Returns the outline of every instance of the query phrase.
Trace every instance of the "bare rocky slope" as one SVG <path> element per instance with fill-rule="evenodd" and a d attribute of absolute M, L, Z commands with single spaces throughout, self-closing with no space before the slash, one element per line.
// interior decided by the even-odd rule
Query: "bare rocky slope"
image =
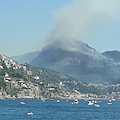
<path fill-rule="evenodd" d="M 81 41 L 77 41 L 75 42 L 77 43 L 73 44 L 72 49 L 66 49 L 57 45 L 56 43 L 45 46 L 38 56 L 32 61 L 31 60 L 30 64 L 36 67 L 46 68 L 47 69 L 51 69 L 62 73 L 73 77 L 86 82 L 93 83 L 100 83 L 104 84 L 108 83 L 109 84 L 120 83 L 120 78 L 119 73 L 120 69 L 120 65 L 115 62 L 112 60 L 108 59 L 105 55 L 98 52 L 93 48 L 91 48 L 88 44 L 84 43 Z"/>

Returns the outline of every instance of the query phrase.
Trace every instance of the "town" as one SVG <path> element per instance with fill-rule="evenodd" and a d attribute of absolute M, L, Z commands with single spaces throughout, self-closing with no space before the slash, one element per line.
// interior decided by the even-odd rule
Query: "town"
<path fill-rule="evenodd" d="M 9 58 L 2 55 L 0 55 L 0 86 L 0 99 L 4 99 L 21 98 L 25 98 L 50 99 L 120 99 L 120 84 L 110 85 L 103 86 L 99 89 L 101 89 L 100 94 L 99 91 L 95 93 L 99 85 L 93 85 L 82 83 L 81 81 L 77 81 L 65 75 L 63 75 L 59 73 L 55 73 L 52 71 L 48 71 L 44 69 L 35 68 L 31 66 L 26 63 L 20 63 L 16 62 Z M 91 89 L 92 88 L 94 92 L 92 94 Z M 83 89 L 84 87 L 85 91 L 81 89 Z M 85 90 L 88 89 L 87 91 Z M 102 90 L 103 88 L 103 92 Z"/>

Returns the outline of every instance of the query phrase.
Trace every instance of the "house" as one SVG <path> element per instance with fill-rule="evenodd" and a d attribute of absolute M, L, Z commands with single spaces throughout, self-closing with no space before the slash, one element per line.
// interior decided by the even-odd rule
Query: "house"
<path fill-rule="evenodd" d="M 0 65 L 0 69 L 3 69 L 3 67 L 4 66 Z"/>
<path fill-rule="evenodd" d="M 26 89 L 27 88 L 29 87 L 24 83 L 23 84 L 22 82 L 21 87 Z"/>
<path fill-rule="evenodd" d="M 35 75 L 37 76 L 33 77 L 34 79 L 39 80 L 39 76 Z"/>
<path fill-rule="evenodd" d="M 5 73 L 5 77 L 9 77 L 9 74 L 7 73 Z"/>

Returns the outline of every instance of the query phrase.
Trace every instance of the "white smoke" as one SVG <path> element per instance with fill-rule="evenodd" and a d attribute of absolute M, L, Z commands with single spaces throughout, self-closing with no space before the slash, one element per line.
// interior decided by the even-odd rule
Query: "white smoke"
<path fill-rule="evenodd" d="M 120 0 L 73 0 L 72 3 L 69 4 L 65 6 L 57 11 L 55 11 L 53 15 L 55 22 L 56 26 L 54 30 L 52 31 L 50 36 L 47 40 L 51 43 L 59 43 L 60 46 L 67 45 L 63 47 L 67 49 L 67 48 L 71 47 L 70 49 L 74 49 L 70 46 L 73 44 L 74 40 L 79 39 L 79 40 L 82 39 L 83 35 L 84 37 L 88 31 L 89 30 L 94 27 L 97 26 L 101 26 L 107 23 L 107 24 L 115 18 L 118 12 L 120 12 Z"/>

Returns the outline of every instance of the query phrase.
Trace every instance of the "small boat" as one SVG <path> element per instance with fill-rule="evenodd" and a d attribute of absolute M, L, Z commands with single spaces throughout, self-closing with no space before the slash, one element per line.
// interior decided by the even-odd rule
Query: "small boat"
<path fill-rule="evenodd" d="M 33 113 L 31 112 L 26 113 L 29 115 L 33 115 Z"/>
<path fill-rule="evenodd" d="M 96 104 L 93 105 L 96 107 L 100 107 L 100 105 Z"/>
<path fill-rule="evenodd" d="M 113 103 L 109 102 L 106 104 L 110 104 L 109 105 Z"/>
<path fill-rule="evenodd" d="M 87 105 L 93 105 L 95 103 L 90 101 L 89 101 L 88 100 Z"/>
<path fill-rule="evenodd" d="M 76 99 L 75 98 L 74 102 L 70 103 L 73 104 L 78 104 L 78 100 Z"/>
<path fill-rule="evenodd" d="M 94 102 L 95 103 L 97 103 L 96 99 Z"/>
<path fill-rule="evenodd" d="M 21 102 L 19 103 L 21 104 L 25 104 L 27 103 Z"/>
<path fill-rule="evenodd" d="M 76 98 L 74 101 L 74 104 L 78 104 L 78 100 Z"/>
<path fill-rule="evenodd" d="M 60 100 L 56 100 L 56 102 L 60 102 Z"/>

